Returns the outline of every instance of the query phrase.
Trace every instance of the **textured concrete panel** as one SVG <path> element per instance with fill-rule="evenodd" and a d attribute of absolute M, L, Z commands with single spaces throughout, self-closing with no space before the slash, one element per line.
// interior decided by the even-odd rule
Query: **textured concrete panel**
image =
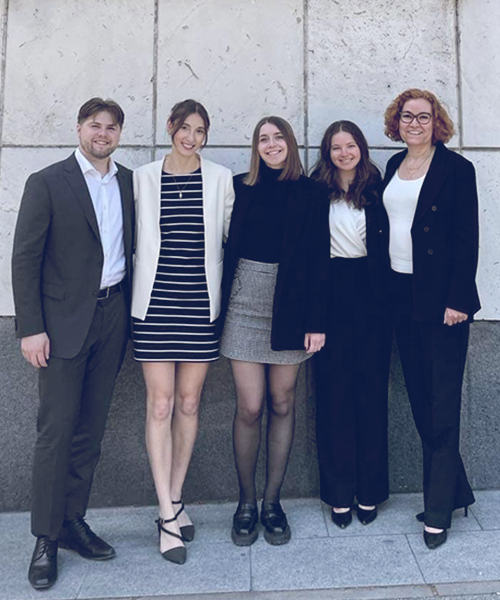
<path fill-rule="evenodd" d="M 469 436 L 471 441 L 469 448 L 469 461 L 472 485 L 476 488 L 500 488 L 500 412 L 499 408 L 500 388 L 500 370 L 498 366 L 500 362 L 499 350 L 500 346 L 500 323 L 478 322 L 471 329 L 467 373 L 469 384 L 470 401 L 468 408 Z"/>
<path fill-rule="evenodd" d="M 249 168 L 251 151 L 250 147 L 244 148 L 234 148 L 212 147 L 209 146 L 202 151 L 202 156 L 214 162 L 218 163 L 232 170 L 233 175 L 244 172 L 247 172 Z M 155 154 L 155 160 L 159 160 L 171 152 L 171 146 L 164 146 L 156 149 Z"/>
<path fill-rule="evenodd" d="M 192 97 L 204 103 L 212 119 L 210 142 L 217 144 L 239 145 L 249 142 L 255 125 L 261 117 L 267 114 L 278 114 L 291 122 L 300 144 L 303 136 L 303 0 L 286 0 L 279 2 L 260 0 L 237 2 L 230 0 L 182 0 L 178 2 L 159 0 L 158 97 L 158 119 L 157 123 L 158 141 L 164 143 L 165 123 L 172 106 L 178 101 Z"/>
<path fill-rule="evenodd" d="M 476 169 L 479 199 L 480 229 L 480 251 L 478 275 L 477 279 L 482 309 L 477 315 L 477 319 L 500 319 L 500 238 L 498 234 L 500 221 L 500 174 L 498 168 L 500 152 L 494 151 L 487 152 L 483 151 L 469 151 L 465 153 L 466 157 L 474 163 Z"/>
<path fill-rule="evenodd" d="M 390 0 L 335 2 L 328 0 L 309 0 L 308 5 L 308 70 L 309 143 L 317 145 L 326 126 L 334 120 L 347 119 L 355 121 L 365 133 L 371 144 L 389 144 L 383 133 L 383 115 L 388 104 L 403 90 L 410 87 L 421 87 L 433 90 L 448 106 L 454 120 L 457 114 L 454 11 L 455 1 L 431 2 L 427 0 L 416 0 L 412 2 L 394 2 Z"/>
<path fill-rule="evenodd" d="M 0 315 L 14 315 L 14 310 L 11 283 L 11 259 L 13 236 L 19 206 L 27 177 L 32 173 L 38 171 L 51 164 L 65 159 L 73 152 L 73 148 L 3 148 L 2 153 L 2 158 L 0 174 Z M 134 168 L 151 161 L 151 151 L 147 149 L 124 148 L 118 149 L 113 156 L 117 161 L 130 168 Z"/>
<path fill-rule="evenodd" d="M 500 20 L 500 4 L 495 0 L 462 0 L 459 4 L 459 21 L 461 41 L 461 84 L 463 111 L 463 141 L 465 146 L 475 146 L 500 147 L 500 124 L 497 118 L 491 118 L 498 112 L 498 82 L 500 78 L 500 39 L 498 35 L 498 24 Z"/>
<path fill-rule="evenodd" d="M 10 3 L 9 9 L 5 98 L 4 143 L 19 144 L 72 144 L 74 127 L 78 110 L 82 103 L 93 96 L 111 97 L 120 103 L 126 113 L 124 139 L 130 143 L 143 145 L 150 142 L 152 134 L 152 99 L 154 0 L 145 0 L 139 3 L 134 0 L 122 0 L 118 8 L 114 1 L 87 0 L 84 5 L 77 0 L 41 3 L 36 0 Z"/>

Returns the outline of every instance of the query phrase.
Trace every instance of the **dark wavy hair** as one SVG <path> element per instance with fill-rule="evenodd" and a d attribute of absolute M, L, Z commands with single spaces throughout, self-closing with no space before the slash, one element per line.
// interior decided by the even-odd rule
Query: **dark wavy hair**
<path fill-rule="evenodd" d="M 433 127 L 433 134 L 432 143 L 435 144 L 438 140 L 446 144 L 451 138 L 455 132 L 453 123 L 442 103 L 438 99 L 432 92 L 415 88 L 410 88 L 398 95 L 390 104 L 385 113 L 385 135 L 394 141 L 399 142 L 403 141 L 399 131 L 400 119 L 400 115 L 404 105 L 408 100 L 415 99 L 425 99 L 432 105 Z"/>
<path fill-rule="evenodd" d="M 332 200 L 343 198 L 360 210 L 369 204 L 374 204 L 378 202 L 381 177 L 378 168 L 370 161 L 368 146 L 366 139 L 360 128 L 353 122 L 346 120 L 340 120 L 331 124 L 326 130 L 321 141 L 319 158 L 313 168 L 311 178 L 327 186 L 331 191 Z M 355 176 L 346 193 L 342 190 L 339 173 L 332 161 L 330 153 L 332 137 L 341 131 L 351 134 L 360 151 L 360 160 L 356 168 Z"/>
<path fill-rule="evenodd" d="M 288 180 L 297 180 L 303 172 L 303 168 L 300 159 L 297 142 L 291 126 L 287 121 L 280 117 L 274 116 L 269 116 L 261 119 L 257 124 L 253 132 L 250 169 L 243 181 L 246 185 L 252 186 L 259 182 L 260 178 L 261 158 L 258 150 L 260 130 L 264 124 L 269 123 L 277 127 L 282 134 L 287 146 L 287 155 L 283 169 L 278 179 L 279 181 Z"/>
<path fill-rule="evenodd" d="M 170 132 L 169 132 L 172 139 L 179 130 L 180 130 L 185 121 L 191 114 L 195 113 L 199 115 L 203 121 L 205 130 L 205 139 L 203 144 L 203 148 L 208 143 L 208 132 L 210 125 L 210 121 L 207 110 L 205 108 L 200 102 L 192 99 L 187 99 L 174 105 L 168 119 L 171 127 Z"/>

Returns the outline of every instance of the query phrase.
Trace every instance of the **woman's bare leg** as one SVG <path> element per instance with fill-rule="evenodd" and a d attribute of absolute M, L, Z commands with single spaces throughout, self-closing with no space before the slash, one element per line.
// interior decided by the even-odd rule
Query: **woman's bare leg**
<path fill-rule="evenodd" d="M 172 437 L 171 428 L 174 405 L 175 373 L 175 362 L 143 362 L 142 365 L 147 391 L 146 442 L 152 472 L 159 503 L 159 510 L 161 519 L 170 519 L 174 517 L 176 512 L 172 504 L 171 484 L 172 462 Z M 162 532 L 160 539 L 160 549 L 162 553 L 173 548 L 183 545 L 182 541 Z M 175 521 L 165 525 L 166 529 L 180 535 L 179 524 Z"/>
<path fill-rule="evenodd" d="M 172 434 L 173 450 L 171 480 L 171 491 L 173 501 L 179 501 L 182 497 L 183 486 L 191 458 L 197 434 L 199 409 L 201 395 L 203 386 L 210 363 L 178 363 L 176 371 L 175 400 L 175 405 L 172 424 Z M 179 516 L 177 520 L 179 527 L 190 526 L 192 522 L 184 510 Z M 179 506 L 174 504 L 174 509 L 178 510 Z"/>

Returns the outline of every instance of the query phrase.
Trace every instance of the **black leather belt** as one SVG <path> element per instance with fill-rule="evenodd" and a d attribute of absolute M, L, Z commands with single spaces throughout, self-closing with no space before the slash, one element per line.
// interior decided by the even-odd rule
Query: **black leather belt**
<path fill-rule="evenodd" d="M 110 287 L 100 289 L 100 290 L 97 297 L 98 300 L 106 299 L 108 298 L 112 295 L 122 290 L 122 283 L 120 282 Z"/>

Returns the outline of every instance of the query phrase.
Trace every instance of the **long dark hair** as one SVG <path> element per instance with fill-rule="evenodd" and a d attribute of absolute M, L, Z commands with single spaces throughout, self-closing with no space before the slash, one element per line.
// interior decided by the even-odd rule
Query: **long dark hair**
<path fill-rule="evenodd" d="M 379 193 L 379 185 L 381 178 L 379 170 L 370 160 L 367 141 L 361 130 L 355 123 L 345 120 L 341 120 L 333 123 L 328 127 L 323 136 L 320 148 L 320 155 L 311 174 L 311 178 L 326 185 L 332 192 L 332 199 L 343 198 L 360 210 L 369 204 L 374 204 L 378 201 Z M 330 154 L 332 136 L 340 132 L 350 133 L 359 148 L 361 157 L 356 169 L 355 177 L 346 193 L 342 190 L 338 169 L 332 162 Z"/>
<path fill-rule="evenodd" d="M 296 139 L 292 129 L 289 123 L 281 117 L 273 116 L 269 116 L 261 119 L 257 124 L 253 132 L 250 170 L 244 180 L 244 184 L 252 186 L 259 182 L 260 178 L 261 159 L 258 150 L 260 130 L 264 124 L 269 123 L 277 127 L 282 134 L 287 146 L 287 155 L 283 169 L 278 179 L 279 181 L 288 180 L 297 180 L 303 172 L 303 168 L 301 163 Z"/>

